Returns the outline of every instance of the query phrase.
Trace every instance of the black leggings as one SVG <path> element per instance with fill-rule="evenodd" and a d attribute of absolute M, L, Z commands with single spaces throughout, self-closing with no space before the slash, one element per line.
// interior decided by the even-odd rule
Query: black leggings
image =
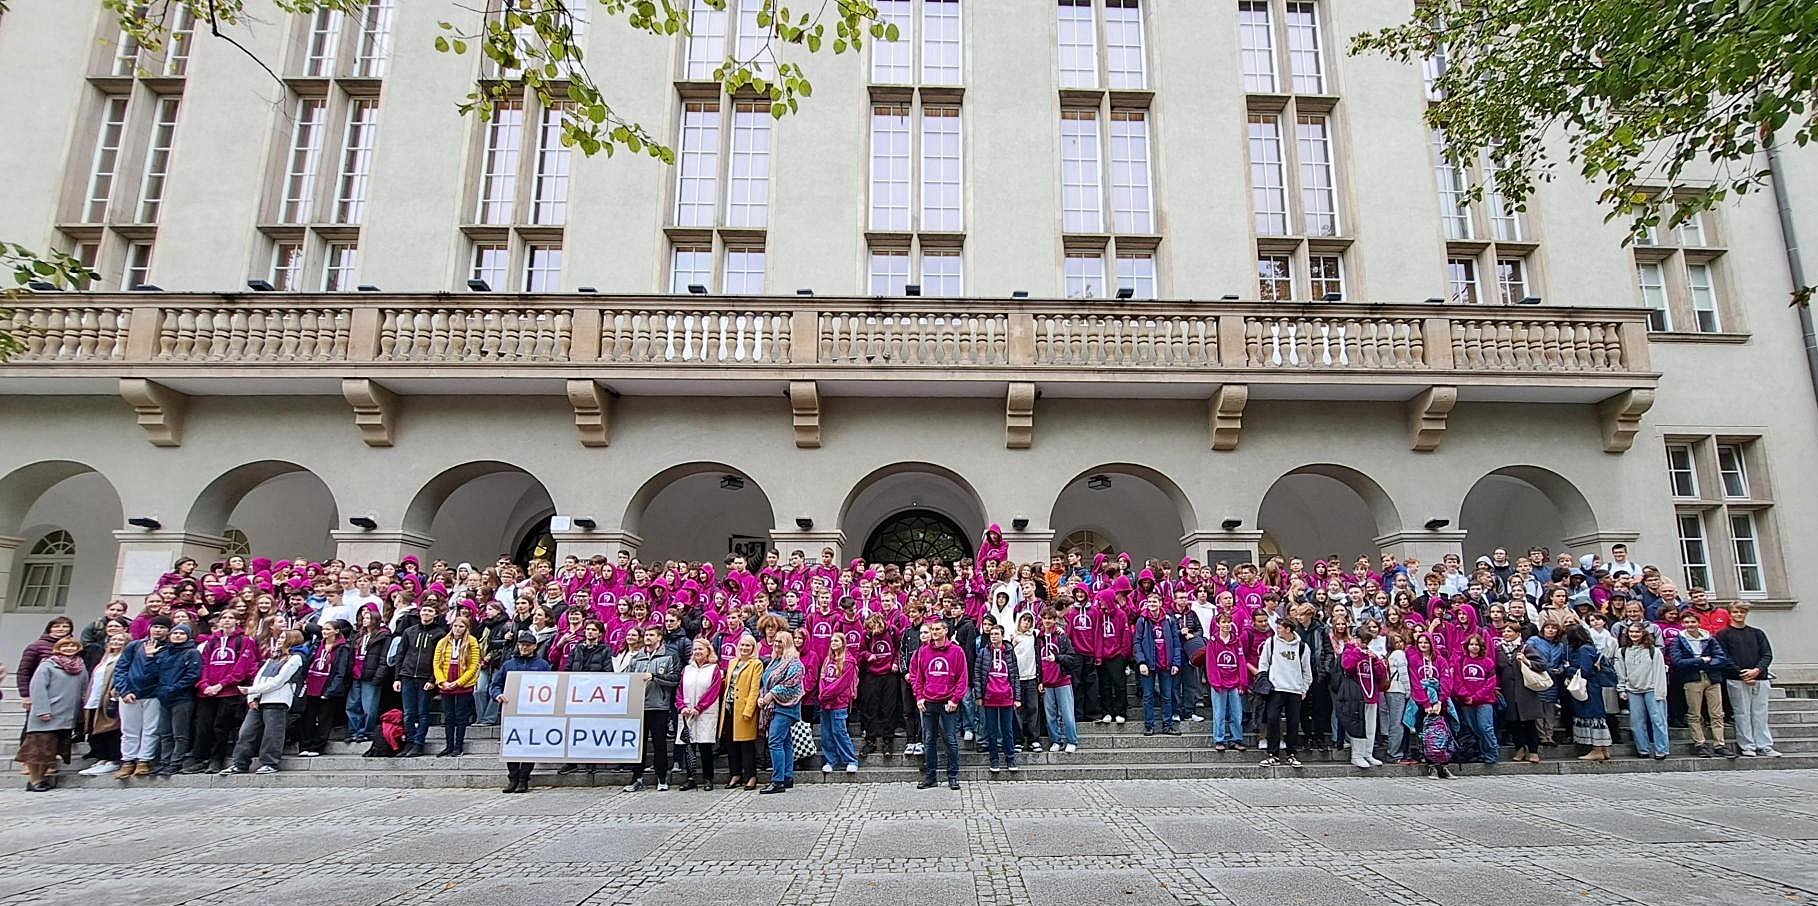
<path fill-rule="evenodd" d="M 697 742 L 688 744 L 695 751 L 697 765 L 689 771 L 690 779 L 697 776 L 710 781 L 714 773 L 715 747 L 712 742 Z"/>
<path fill-rule="evenodd" d="M 1524 748 L 1538 755 L 1539 743 L 1539 735 L 1535 720 L 1510 720 L 1505 727 L 1508 734 L 1507 741 L 1519 748 Z"/>
<path fill-rule="evenodd" d="M 1302 695 L 1297 692 L 1274 691 L 1270 694 L 1265 705 L 1264 720 L 1267 740 L 1265 750 L 1276 756 L 1294 756 L 1297 752 L 1301 719 Z M 1282 735 L 1282 725 L 1284 717 L 1286 725 L 1285 740 Z"/>
<path fill-rule="evenodd" d="M 731 742 L 727 760 L 729 776 L 749 780 L 758 774 L 757 757 L 757 740 Z"/>
<path fill-rule="evenodd" d="M 874 741 L 893 739 L 902 717 L 902 705 L 898 691 L 899 681 L 895 674 L 878 674 L 866 673 L 861 675 L 858 693 L 858 709 L 863 737 Z"/>
<path fill-rule="evenodd" d="M 1103 714 L 1118 717 L 1126 717 L 1128 709 L 1127 664 L 1126 658 L 1106 658 L 1097 668 L 1098 680 Z"/>

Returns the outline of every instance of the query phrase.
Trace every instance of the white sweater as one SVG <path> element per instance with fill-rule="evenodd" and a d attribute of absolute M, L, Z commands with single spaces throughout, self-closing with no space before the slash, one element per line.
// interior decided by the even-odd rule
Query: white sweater
<path fill-rule="evenodd" d="M 303 668 L 303 657 L 292 652 L 275 674 L 267 675 L 265 668 L 267 663 L 262 665 L 251 682 L 246 688 L 246 694 L 249 700 L 257 700 L 260 705 L 294 705 L 294 687 L 291 681 L 297 671 Z"/>
<path fill-rule="evenodd" d="M 1312 648 L 1305 644 L 1297 637 L 1292 641 L 1284 641 L 1278 633 L 1271 636 L 1260 656 L 1259 660 L 1266 665 L 1271 685 L 1277 692 L 1305 693 L 1310 689 L 1313 677 L 1313 666 L 1310 662 Z"/>
<path fill-rule="evenodd" d="M 1619 678 L 1618 691 L 1626 693 L 1654 692 L 1663 696 L 1668 688 L 1664 656 L 1660 646 L 1647 647 L 1640 645 L 1632 645 L 1621 649 L 1620 656 L 1615 659 Z"/>

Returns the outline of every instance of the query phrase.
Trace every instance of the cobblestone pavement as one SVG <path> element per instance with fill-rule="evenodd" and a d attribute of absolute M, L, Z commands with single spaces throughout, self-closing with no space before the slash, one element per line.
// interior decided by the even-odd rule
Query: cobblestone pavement
<path fill-rule="evenodd" d="M 134 788 L 0 794 L 0 904 L 148 904 L 445 906 L 523 904 L 905 904 L 1322 904 L 1721 904 L 1818 903 L 1818 771 L 1747 773 L 1465 778 L 1453 781 L 1386 779 L 974 783 L 957 793 L 881 783 L 799 788 L 779 797 L 740 792 L 603 793 L 589 790 L 540 790 L 524 797 L 469 790 L 283 790 Z"/>

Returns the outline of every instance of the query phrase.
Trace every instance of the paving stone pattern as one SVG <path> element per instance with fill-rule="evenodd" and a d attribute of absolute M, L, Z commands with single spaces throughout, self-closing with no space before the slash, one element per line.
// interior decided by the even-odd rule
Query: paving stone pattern
<path fill-rule="evenodd" d="M 800 789 L 778 797 L 738 791 L 625 793 L 569 788 L 510 797 L 467 790 L 173 788 L 153 785 L 0 796 L 0 906 L 66 904 L 401 906 L 663 906 L 725 902 L 763 906 L 918 906 L 1296 904 L 1592 904 L 1596 906 L 1818 904 L 1818 770 L 1720 776 L 1638 775 L 1462 778 L 1452 782 L 1404 778 L 969 783 L 958 792 L 879 783 Z"/>

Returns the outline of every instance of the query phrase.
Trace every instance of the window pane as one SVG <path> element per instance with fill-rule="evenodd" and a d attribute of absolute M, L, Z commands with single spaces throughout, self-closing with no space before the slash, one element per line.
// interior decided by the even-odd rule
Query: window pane
<path fill-rule="evenodd" d="M 1753 516 L 1746 513 L 1733 513 L 1730 517 L 1731 534 L 1737 571 L 1739 592 L 1744 595 L 1760 595 L 1766 592 L 1759 546 Z"/>
<path fill-rule="evenodd" d="M 1103 231 L 1101 168 L 1097 111 L 1085 110 L 1063 110 L 1061 116 L 1061 155 L 1063 202 L 1063 232 L 1094 233 Z"/>
<path fill-rule="evenodd" d="M 1689 264 L 1687 268 L 1687 281 L 1690 301 L 1697 324 L 1697 329 L 1702 332 L 1719 332 L 1721 327 L 1711 268 L 1709 264 Z"/>
<path fill-rule="evenodd" d="M 875 249 L 870 252 L 869 267 L 869 280 L 870 294 L 874 296 L 899 296 L 904 294 L 904 287 L 909 281 L 909 254 L 907 250 L 881 250 Z"/>
<path fill-rule="evenodd" d="M 1293 90 L 1297 93 L 1324 93 L 1323 60 L 1316 4 L 1309 2 L 1288 2 L 1286 8 L 1287 41 L 1293 80 Z"/>
<path fill-rule="evenodd" d="M 138 66 L 138 58 L 142 49 L 137 39 L 122 28 L 115 39 L 111 74 L 115 76 L 130 76 L 135 74 Z M 135 12 L 144 13 L 145 4 L 136 4 Z"/>
<path fill-rule="evenodd" d="M 498 102 L 486 127 L 486 146 L 482 172 L 477 222 L 484 224 L 509 224 L 513 222 L 524 122 L 524 111 L 521 101 L 508 100 Z"/>
<path fill-rule="evenodd" d="M 349 112 L 348 126 L 343 147 L 341 174 L 337 196 L 336 223 L 357 224 L 363 220 L 376 135 L 378 100 L 354 100 Z"/>
<path fill-rule="evenodd" d="M 1750 497 L 1747 475 L 1741 446 L 1727 444 L 1718 446 L 1718 464 L 1726 498 L 1746 499 Z"/>
<path fill-rule="evenodd" d="M 1704 226 L 1703 214 L 1694 214 L 1679 226 L 1680 244 L 1687 247 L 1704 247 L 1707 243 Z"/>
<path fill-rule="evenodd" d="M 355 287 L 357 276 L 357 262 L 358 256 L 357 245 L 350 243 L 332 243 L 328 246 L 324 274 L 323 290 L 328 292 L 345 291 L 352 291 Z"/>
<path fill-rule="evenodd" d="M 1468 187 L 1464 172 L 1446 156 L 1448 147 L 1443 130 L 1434 130 L 1432 140 L 1437 184 L 1440 198 L 1442 221 L 1447 239 L 1471 239 L 1474 234 L 1472 221 L 1465 202 Z"/>
<path fill-rule="evenodd" d="M 1109 88 L 1146 89 L 1146 70 L 1142 14 L 1138 0 L 1105 0 L 1107 67 Z"/>
<path fill-rule="evenodd" d="M 1064 292 L 1068 299 L 1087 299 L 1104 298 L 1104 256 L 1096 252 L 1068 252 L 1064 260 Z"/>
<path fill-rule="evenodd" d="M 543 293 L 555 292 L 559 289 L 562 258 L 562 248 L 557 245 L 533 245 L 528 248 L 524 286 L 524 292 Z"/>
<path fill-rule="evenodd" d="M 1257 263 L 1259 286 L 1259 300 L 1269 302 L 1288 302 L 1293 296 L 1293 279 L 1291 257 L 1283 255 L 1266 255 L 1258 257 Z"/>
<path fill-rule="evenodd" d="M 97 132 L 96 149 L 82 218 L 84 222 L 98 223 L 106 220 L 115 174 L 118 166 L 126 124 L 128 98 L 123 95 L 108 97 L 103 104 L 101 121 Z"/>
<path fill-rule="evenodd" d="M 1450 290 L 1450 301 L 1455 303 L 1474 304 L 1480 301 L 1477 280 L 1475 260 L 1470 258 L 1455 258 L 1448 259 L 1448 267 Z"/>
<path fill-rule="evenodd" d="M 1666 292 L 1663 269 L 1658 262 L 1637 263 L 1637 279 L 1644 306 L 1649 309 L 1649 329 L 1655 331 L 1670 331 L 1672 327 Z"/>
<path fill-rule="evenodd" d="M 871 193 L 871 230 L 910 230 L 910 162 L 909 106 L 905 105 L 875 105 L 872 110 Z"/>
<path fill-rule="evenodd" d="M 1337 255 L 1312 255 L 1309 259 L 1309 275 L 1312 301 L 1325 301 L 1330 296 L 1336 296 L 1335 301 L 1344 299 L 1344 288 L 1342 258 Z"/>
<path fill-rule="evenodd" d="M 1306 234 L 1310 236 L 1331 236 L 1339 234 L 1339 225 L 1331 146 L 1327 118 L 1323 116 L 1298 116 L 1296 130 Z"/>
<path fill-rule="evenodd" d="M 535 171 L 532 223 L 542 225 L 565 225 L 572 164 L 572 152 L 562 143 L 563 129 L 573 111 L 567 104 L 543 109 Z"/>
<path fill-rule="evenodd" d="M 727 248 L 726 255 L 725 284 L 724 291 L 729 294 L 756 295 L 764 293 L 765 271 L 765 252 L 762 247 Z"/>
<path fill-rule="evenodd" d="M 672 265 L 672 282 L 671 293 L 689 293 L 689 285 L 698 285 L 711 291 L 713 285 L 712 272 L 713 265 L 711 248 L 704 246 L 679 246 L 674 249 Z"/>
<path fill-rule="evenodd" d="M 1267 0 L 1243 0 L 1239 5 L 1239 32 L 1245 91 L 1249 92 L 1272 93 L 1277 91 L 1271 14 Z"/>
<path fill-rule="evenodd" d="M 304 289 L 301 281 L 304 261 L 304 251 L 301 243 L 290 242 L 275 244 L 269 279 L 276 291 L 296 291 Z"/>
<path fill-rule="evenodd" d="M 475 246 L 473 265 L 469 278 L 485 281 L 489 288 L 502 290 L 507 287 L 509 252 L 508 246 L 501 244 L 488 244 Z"/>
<path fill-rule="evenodd" d="M 298 101 L 290 146 L 280 222 L 294 224 L 308 223 L 312 215 L 322 136 L 325 124 L 326 100 L 319 98 L 303 98 Z"/>
<path fill-rule="evenodd" d="M 934 85 L 956 85 L 961 83 L 961 10 L 958 0 L 923 0 L 922 83 Z M 905 44 L 911 39 L 906 29 L 900 36 Z"/>
<path fill-rule="evenodd" d="M 771 27 L 761 27 L 758 23 L 759 14 L 766 0 L 737 0 L 739 12 L 737 27 L 735 54 L 739 62 L 750 65 L 756 74 L 768 77 L 775 73 L 776 63 L 775 53 L 771 46 L 774 39 Z"/>
<path fill-rule="evenodd" d="M 1519 241 L 1524 239 L 1520 214 L 1500 189 L 1499 182 L 1501 164 L 1496 155 L 1486 153 L 1483 164 L 1485 187 L 1484 198 L 1489 214 L 1493 237 L 1499 241 Z"/>
<path fill-rule="evenodd" d="M 735 105 L 731 153 L 727 217 L 726 224 L 733 227 L 765 227 L 767 220 L 768 178 L 772 120 L 767 104 L 742 102 Z"/>
<path fill-rule="evenodd" d="M 1097 40 L 1094 11 L 1090 0 L 1059 0 L 1058 19 L 1060 86 L 1064 88 L 1098 88 Z"/>
<path fill-rule="evenodd" d="M 961 253 L 954 249 L 943 249 L 923 252 L 921 281 L 924 296 L 958 297 L 964 295 L 963 280 L 963 259 Z"/>
<path fill-rule="evenodd" d="M 719 130 L 719 107 L 717 102 L 689 102 L 685 106 L 678 152 L 677 171 L 677 204 L 675 221 L 677 226 L 713 226 L 717 201 Z"/>
<path fill-rule="evenodd" d="M 1683 445 L 1668 445 L 1667 452 L 1670 482 L 1673 496 L 1681 498 L 1696 498 L 1698 495 L 1696 478 L 1691 447 Z"/>
<path fill-rule="evenodd" d="M 156 115 L 148 148 L 137 220 L 141 223 L 153 223 L 157 221 L 164 193 L 180 103 L 179 97 L 160 97 L 157 102 Z"/>
<path fill-rule="evenodd" d="M 150 282 L 149 271 L 153 250 L 152 242 L 133 242 L 127 246 L 121 289 L 131 291 Z"/>
<path fill-rule="evenodd" d="M 1153 299 L 1156 295 L 1156 284 L 1155 261 L 1153 255 L 1145 253 L 1139 254 L 1119 254 L 1117 258 L 1118 289 L 1131 288 L 1133 299 Z"/>
<path fill-rule="evenodd" d="M 1140 111 L 1114 111 L 1111 118 L 1111 169 L 1113 208 L 1113 228 L 1117 233 L 1154 233 L 1149 142 L 1146 114 Z"/>
<path fill-rule="evenodd" d="M 1680 549 L 1687 585 L 1708 588 L 1712 585 L 1711 581 L 1708 555 L 1701 515 L 1695 514 L 1679 514 L 1678 519 Z"/>
<path fill-rule="evenodd" d="M 193 47 L 196 22 L 193 10 L 187 5 L 178 4 L 172 12 L 173 17 L 166 40 L 166 49 L 163 72 L 167 76 L 178 77 L 186 75 L 189 60 Z"/>
<path fill-rule="evenodd" d="M 317 9 L 311 17 L 306 49 L 305 74 L 311 77 L 325 77 L 334 75 L 334 65 L 342 23 L 342 15 L 339 11 L 328 9 Z"/>
<path fill-rule="evenodd" d="M 355 65 L 356 74 L 363 77 L 374 78 L 382 77 L 388 56 L 393 15 L 396 0 L 371 0 L 362 17 L 359 47 Z"/>
<path fill-rule="evenodd" d="M 1257 114 L 1249 116 L 1248 137 L 1252 202 L 1256 234 L 1275 236 L 1288 234 L 1288 227 L 1282 142 L 1278 116 Z"/>
<path fill-rule="evenodd" d="M 1514 304 L 1527 297 L 1528 291 L 1525 269 L 1525 263 L 1520 259 L 1502 258 L 1497 260 L 1497 282 L 1502 301 L 1506 304 Z"/>
<path fill-rule="evenodd" d="M 715 70 L 723 63 L 726 53 L 726 26 L 727 14 L 724 8 L 716 8 L 704 0 L 692 0 L 688 17 L 687 59 L 685 65 L 685 78 L 692 80 L 710 80 Z M 906 6 L 908 0 L 898 0 Z"/>
<path fill-rule="evenodd" d="M 933 231 L 959 231 L 964 229 L 962 209 L 963 200 L 962 181 L 963 169 L 960 110 L 955 107 L 923 107 L 922 114 L 922 195 L 921 229 Z"/>

